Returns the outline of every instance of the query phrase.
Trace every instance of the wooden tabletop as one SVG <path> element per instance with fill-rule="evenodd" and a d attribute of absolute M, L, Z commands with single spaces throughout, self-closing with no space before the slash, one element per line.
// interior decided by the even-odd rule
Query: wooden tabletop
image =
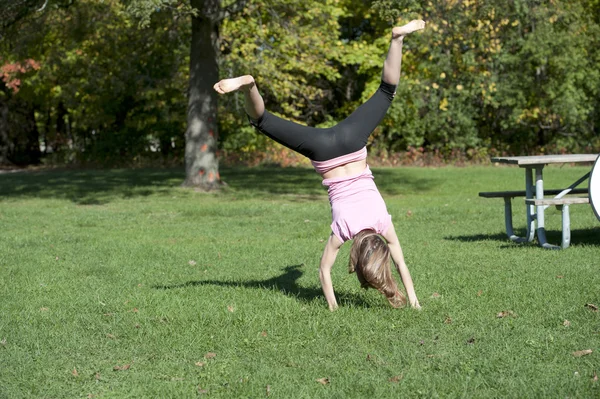
<path fill-rule="evenodd" d="M 598 154 L 562 154 L 557 155 L 547 155 L 525 156 L 503 157 L 492 157 L 491 161 L 495 163 L 515 164 L 520 166 L 533 165 L 539 165 L 563 163 L 576 163 L 593 162 L 598 158 Z"/>

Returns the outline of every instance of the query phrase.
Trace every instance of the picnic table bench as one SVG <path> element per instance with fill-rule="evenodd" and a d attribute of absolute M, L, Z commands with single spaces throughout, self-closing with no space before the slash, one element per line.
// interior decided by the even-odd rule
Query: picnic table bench
<path fill-rule="evenodd" d="M 537 233 L 538 242 L 542 247 L 550 249 L 568 248 L 570 244 L 570 221 L 569 206 L 576 204 L 591 204 L 599 220 L 600 216 L 597 207 L 600 203 L 599 192 L 600 181 L 596 183 L 600 178 L 600 170 L 593 174 L 594 169 L 600 169 L 597 154 L 571 154 L 567 155 L 554 155 L 507 157 L 492 157 L 493 162 L 517 165 L 525 169 L 526 185 L 525 191 L 502 191 L 480 192 L 479 196 L 485 198 L 504 198 L 506 232 L 510 240 L 519 243 L 533 241 Z M 542 171 L 545 165 L 561 163 L 590 163 L 595 162 L 591 172 L 586 174 L 565 189 L 544 189 Z M 556 206 L 562 213 L 562 239 L 560 247 L 547 242 L 546 236 L 544 210 L 550 206 Z M 512 199 L 518 197 L 525 197 L 527 229 L 527 233 L 523 238 L 513 234 Z M 590 183 L 589 188 L 577 188 L 581 183 L 589 179 Z M 533 173 L 535 169 L 535 184 L 534 186 Z M 555 196 L 550 199 L 546 196 Z M 585 196 L 572 196 L 581 194 Z M 535 226 L 537 221 L 537 230 Z M 592 197 L 596 198 L 595 202 Z"/>

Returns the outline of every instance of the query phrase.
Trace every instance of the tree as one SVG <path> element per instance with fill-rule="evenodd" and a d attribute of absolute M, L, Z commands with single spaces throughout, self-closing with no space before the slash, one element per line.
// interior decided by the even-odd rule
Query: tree
<path fill-rule="evenodd" d="M 186 137 L 186 177 L 184 185 L 210 189 L 217 187 L 220 181 L 218 169 L 217 146 L 218 133 L 217 96 L 212 87 L 219 79 L 220 65 L 226 65 L 229 76 L 249 73 L 268 79 L 271 85 L 262 87 L 266 96 L 276 99 L 272 104 L 278 104 L 275 112 L 280 110 L 292 117 L 305 113 L 310 116 L 316 111 L 313 105 L 330 94 L 330 85 L 326 83 L 340 77 L 334 65 L 330 62 L 341 58 L 341 43 L 336 46 L 335 42 L 338 38 L 338 19 L 343 13 L 338 1 L 295 0 L 253 1 L 190 0 L 190 13 L 192 21 L 192 32 L 190 58 L 190 77 L 188 91 L 188 109 Z M 133 0 L 129 7 L 131 12 L 141 18 L 143 24 L 157 10 L 157 6 L 185 9 L 184 4 L 173 0 L 152 1 L 146 0 Z M 223 102 L 237 101 L 235 96 L 228 96 Z M 224 51 L 229 57 L 222 57 Z"/>
<path fill-rule="evenodd" d="M 72 4 L 76 0 L 0 0 L 0 39 L 2 39 L 7 29 L 21 20 L 35 12 L 43 12 L 49 5 L 53 8 L 60 7 L 67 7 Z"/>
<path fill-rule="evenodd" d="M 217 121 L 217 96 L 212 87 L 219 77 L 219 73 L 217 56 L 218 52 L 218 32 L 221 9 L 219 0 L 191 0 L 191 5 L 194 10 L 198 10 L 196 15 L 192 15 L 192 33 L 190 55 L 190 71 L 188 95 L 187 128 L 185 134 L 186 141 L 185 158 L 186 177 L 183 185 L 197 187 L 207 190 L 217 188 L 220 183 L 219 167 L 217 155 L 217 140 L 218 136 Z"/>
<path fill-rule="evenodd" d="M 188 95 L 185 161 L 186 177 L 183 185 L 208 190 L 218 188 L 221 183 L 217 153 L 218 128 L 217 121 L 217 96 L 212 87 L 219 77 L 218 58 L 219 26 L 223 18 L 237 11 L 245 5 L 245 1 L 235 1 L 223 8 L 222 0 L 190 0 L 189 5 L 175 0 L 132 0 L 129 4 L 129 11 L 141 19 L 142 26 L 148 22 L 153 14 L 163 7 L 174 9 L 182 13 L 187 13 L 191 18 L 192 29 L 191 38 Z"/>

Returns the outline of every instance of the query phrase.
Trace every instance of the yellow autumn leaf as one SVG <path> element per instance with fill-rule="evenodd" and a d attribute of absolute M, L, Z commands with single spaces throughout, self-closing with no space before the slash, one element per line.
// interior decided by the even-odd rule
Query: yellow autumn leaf
<path fill-rule="evenodd" d="M 448 100 L 445 98 L 443 98 L 440 102 L 439 109 L 443 111 L 447 111 L 448 109 Z"/>

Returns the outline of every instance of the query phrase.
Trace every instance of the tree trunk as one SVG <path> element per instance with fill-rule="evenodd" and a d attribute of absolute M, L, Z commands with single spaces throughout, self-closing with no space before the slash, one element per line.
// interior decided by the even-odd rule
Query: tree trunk
<path fill-rule="evenodd" d="M 9 146 L 8 129 L 8 106 L 5 101 L 2 101 L 2 97 L 0 97 L 0 166 L 5 165 L 11 164 L 8 159 Z"/>
<path fill-rule="evenodd" d="M 196 187 L 206 190 L 214 189 L 220 186 L 220 177 L 218 168 L 217 147 L 218 130 L 216 117 L 217 113 L 217 95 L 212 86 L 217 82 L 219 75 L 217 59 L 217 49 L 218 29 L 217 24 L 211 17 L 210 10 L 218 9 L 220 4 L 219 0 L 192 0 L 190 5 L 200 11 L 196 17 L 192 16 L 192 38 L 190 58 L 190 76 L 188 92 L 188 104 L 185 157 L 186 171 L 186 179 L 182 185 Z"/>

